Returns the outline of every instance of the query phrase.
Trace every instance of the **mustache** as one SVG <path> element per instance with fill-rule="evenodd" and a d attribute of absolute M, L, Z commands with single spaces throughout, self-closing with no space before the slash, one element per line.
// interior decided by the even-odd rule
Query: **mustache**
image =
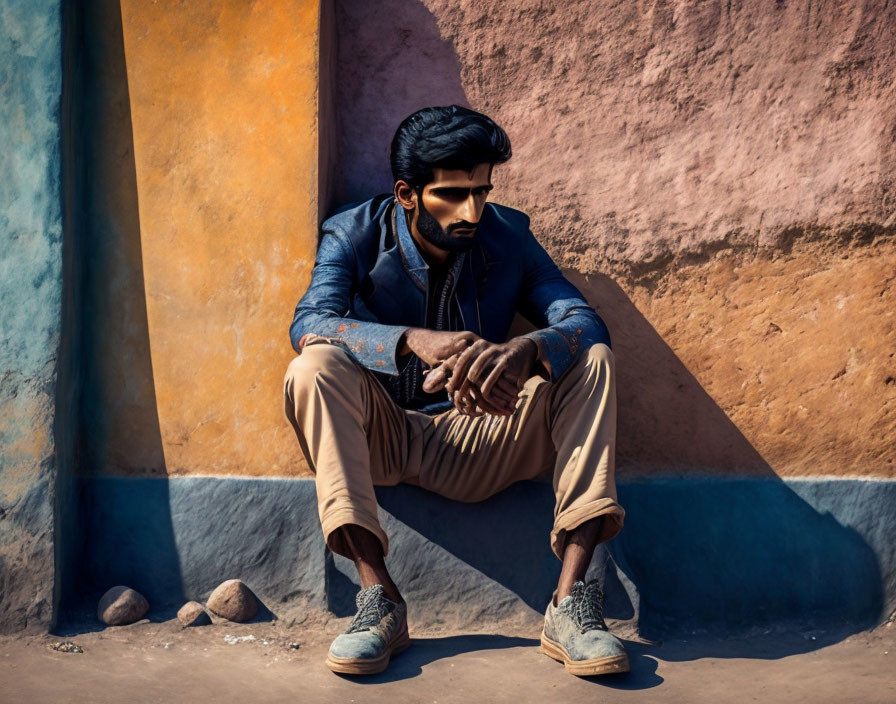
<path fill-rule="evenodd" d="M 452 224 L 446 230 L 447 234 L 451 234 L 458 230 L 471 230 L 475 231 L 478 227 L 478 223 L 472 223 L 465 221 L 460 222 Z"/>

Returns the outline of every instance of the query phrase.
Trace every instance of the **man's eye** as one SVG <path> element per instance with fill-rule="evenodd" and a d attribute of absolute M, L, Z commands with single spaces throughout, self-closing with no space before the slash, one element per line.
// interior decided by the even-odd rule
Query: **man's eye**
<path fill-rule="evenodd" d="M 474 197 L 475 196 L 487 195 L 492 189 L 491 187 L 485 186 L 484 187 L 480 187 L 473 190 Z"/>
<path fill-rule="evenodd" d="M 469 192 L 468 190 L 464 189 L 440 189 L 439 194 L 444 198 L 450 200 L 462 200 L 466 198 Z"/>

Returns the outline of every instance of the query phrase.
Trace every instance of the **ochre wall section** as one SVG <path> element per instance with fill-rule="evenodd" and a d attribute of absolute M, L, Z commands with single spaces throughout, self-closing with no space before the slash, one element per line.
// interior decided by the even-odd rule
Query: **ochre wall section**
<path fill-rule="evenodd" d="M 295 437 L 282 415 L 282 378 L 292 354 L 287 331 L 295 303 L 308 282 L 317 239 L 318 138 L 317 123 L 318 0 L 156 2 L 97 2 L 92 3 L 96 25 L 87 31 L 88 50 L 98 55 L 92 71 L 109 83 L 94 102 L 94 117 L 111 128 L 111 135 L 92 128 L 97 166 L 93 174 L 93 219 L 86 236 L 104 238 L 94 260 L 102 283 L 92 280 L 92 316 L 109 318 L 98 325 L 96 347 L 102 354 L 86 393 L 88 445 L 92 446 L 86 471 L 123 474 L 289 474 L 306 472 Z M 103 62 L 123 51 L 123 68 Z"/>

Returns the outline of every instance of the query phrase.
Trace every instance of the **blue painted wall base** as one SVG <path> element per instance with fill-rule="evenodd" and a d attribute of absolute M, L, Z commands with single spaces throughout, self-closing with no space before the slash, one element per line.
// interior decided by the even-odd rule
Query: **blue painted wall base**
<path fill-rule="evenodd" d="M 609 617 L 635 619 L 646 636 L 697 626 L 728 631 L 786 622 L 851 624 L 858 629 L 885 619 L 896 606 L 896 482 L 871 480 L 661 479 L 620 483 L 619 496 L 628 513 L 624 530 L 592 563 L 591 574 L 605 576 Z M 81 575 L 69 588 L 71 609 L 95 604 L 100 594 L 115 583 L 131 585 L 149 597 L 155 617 L 168 618 L 187 599 L 203 599 L 223 579 L 243 578 L 278 617 L 295 616 L 304 609 L 327 607 L 338 615 L 352 614 L 356 578 L 349 562 L 326 551 L 321 537 L 313 480 L 188 477 L 165 479 L 89 478 L 81 481 Z M 547 484 L 522 482 L 481 504 L 458 504 L 411 486 L 377 488 L 382 521 L 392 543 L 388 564 L 411 606 L 413 622 L 463 629 L 509 620 L 535 622 L 551 597 L 560 566 L 547 544 L 553 513 L 553 494 Z"/>

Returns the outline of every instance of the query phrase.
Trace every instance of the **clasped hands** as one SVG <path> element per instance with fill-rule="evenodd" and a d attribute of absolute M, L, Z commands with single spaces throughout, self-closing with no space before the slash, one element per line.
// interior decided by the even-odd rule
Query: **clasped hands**
<path fill-rule="evenodd" d="M 450 332 L 413 328 L 404 333 L 404 351 L 412 351 L 429 367 L 423 386 L 424 392 L 433 393 L 443 388 L 447 390 L 458 412 L 464 415 L 475 416 L 486 414 L 502 416 L 512 414 L 523 385 L 532 375 L 538 355 L 538 348 L 534 341 L 523 337 L 514 338 L 502 344 L 491 343 L 470 332 Z"/>

